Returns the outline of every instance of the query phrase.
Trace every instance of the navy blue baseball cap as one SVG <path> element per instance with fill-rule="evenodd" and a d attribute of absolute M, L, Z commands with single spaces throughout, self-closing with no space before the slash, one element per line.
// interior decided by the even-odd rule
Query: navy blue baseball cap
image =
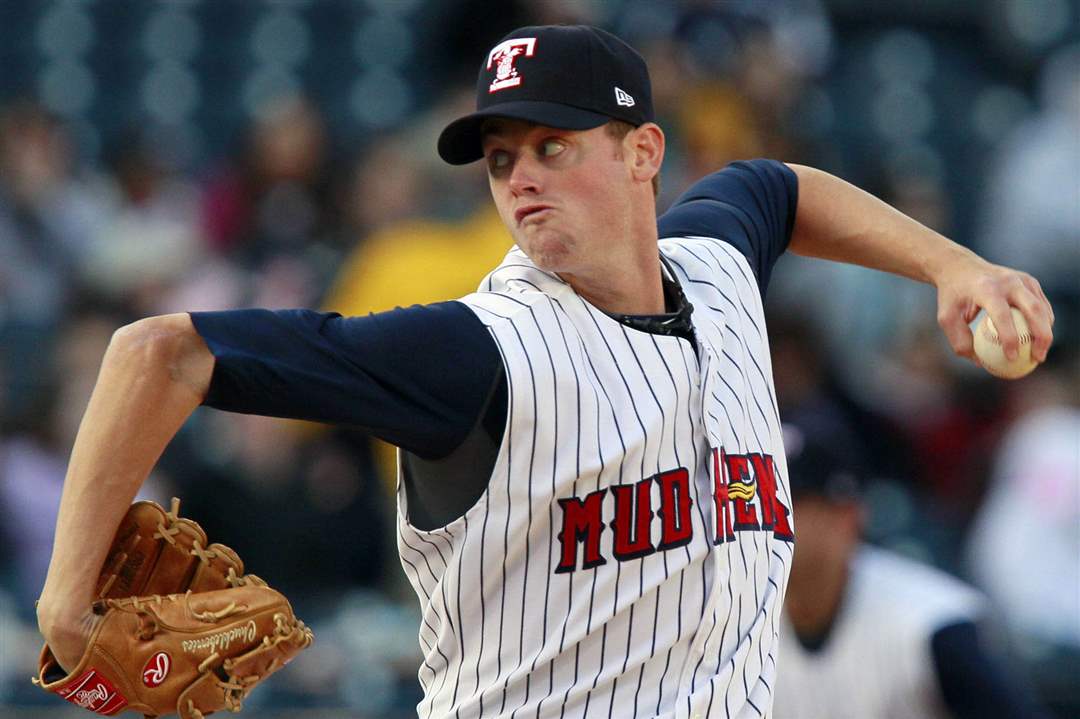
<path fill-rule="evenodd" d="M 864 478 L 863 462 L 850 438 L 834 432 L 832 437 L 817 431 L 813 427 L 785 422 L 783 428 L 790 489 L 794 499 L 811 496 L 838 503 L 857 502 L 862 498 Z"/>
<path fill-rule="evenodd" d="M 639 53 L 614 35 L 598 28 L 579 26 L 532 26 L 513 30 L 490 50 L 480 69 L 477 84 L 477 111 L 450 123 L 439 136 L 438 152 L 447 163 L 459 165 L 483 158 L 481 128 L 485 118 L 502 117 L 523 120 L 560 129 L 583 130 L 597 127 L 615 118 L 636 126 L 654 120 L 651 89 L 646 63 Z"/>

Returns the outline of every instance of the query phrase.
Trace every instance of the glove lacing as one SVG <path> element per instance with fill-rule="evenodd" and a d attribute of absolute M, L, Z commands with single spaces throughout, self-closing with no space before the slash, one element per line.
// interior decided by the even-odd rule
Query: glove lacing
<path fill-rule="evenodd" d="M 223 680 L 218 678 L 219 685 L 224 693 L 225 708 L 231 712 L 239 712 L 242 708 L 242 702 L 253 687 L 260 681 L 261 677 L 275 672 L 281 665 L 280 657 L 273 657 L 261 673 L 240 677 L 235 674 L 237 659 L 229 658 L 222 662 L 222 669 L 227 677 Z M 303 646 L 308 646 L 312 640 L 312 634 L 303 622 L 295 619 L 291 621 L 284 613 L 275 613 L 273 619 L 275 624 L 274 637 L 264 636 L 261 645 L 258 649 L 264 650 L 269 649 L 286 640 L 292 638 L 299 632 L 302 636 L 299 643 Z M 201 673 L 207 672 L 220 655 L 216 651 L 199 664 L 197 670 Z M 194 705 L 193 700 L 188 699 L 187 710 L 193 719 L 205 719 L 205 714 Z"/>
<path fill-rule="evenodd" d="M 124 602 L 130 602 L 133 609 L 140 619 L 140 626 L 136 636 L 142 640 L 149 640 L 157 633 L 159 626 L 154 616 L 145 605 L 154 604 L 160 607 L 164 601 L 176 602 L 183 598 L 189 598 L 193 591 L 189 590 L 182 595 L 153 595 L 149 597 L 141 597 L 133 596 L 126 600 L 107 600 L 106 603 L 111 606 L 119 606 Z M 248 610 L 247 605 L 238 604 L 234 601 L 220 610 L 207 610 L 200 612 L 192 610 L 192 616 L 201 621 L 210 622 L 216 622 L 238 613 L 242 613 Z"/>

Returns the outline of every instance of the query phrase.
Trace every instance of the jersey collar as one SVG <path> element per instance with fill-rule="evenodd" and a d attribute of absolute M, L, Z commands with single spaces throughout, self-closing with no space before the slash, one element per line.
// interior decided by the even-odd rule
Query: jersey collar
<path fill-rule="evenodd" d="M 639 315 L 608 313 L 612 318 L 627 326 L 640 331 L 667 336 L 678 336 L 693 342 L 693 328 L 690 320 L 693 309 L 677 280 L 667 260 L 661 254 L 662 272 L 662 282 L 667 312 L 661 314 Z"/>

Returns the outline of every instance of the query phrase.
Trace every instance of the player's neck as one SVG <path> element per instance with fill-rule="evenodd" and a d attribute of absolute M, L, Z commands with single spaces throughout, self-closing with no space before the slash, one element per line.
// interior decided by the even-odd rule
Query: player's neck
<path fill-rule="evenodd" d="M 813 572 L 807 573 L 792 572 L 785 601 L 785 611 L 792 625 L 798 634 L 805 637 L 817 637 L 827 630 L 834 620 L 843 599 L 848 579 L 848 561 L 842 560 L 814 567 Z"/>
<path fill-rule="evenodd" d="M 560 277 L 569 284 L 581 297 L 594 306 L 610 314 L 637 315 L 663 314 L 666 310 L 659 256 L 654 243 L 651 252 L 628 258 L 623 262 L 606 262 L 593 270 L 576 273 L 559 273 Z"/>

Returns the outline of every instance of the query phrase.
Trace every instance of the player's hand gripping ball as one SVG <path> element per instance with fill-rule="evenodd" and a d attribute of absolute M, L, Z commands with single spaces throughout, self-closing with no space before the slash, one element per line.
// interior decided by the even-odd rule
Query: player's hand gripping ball
<path fill-rule="evenodd" d="M 1039 363 L 1031 355 L 1032 337 L 1023 314 L 1017 308 L 1011 308 L 1011 314 L 1019 339 L 1019 346 L 1016 358 L 1010 361 L 1006 356 L 997 329 L 987 313 L 978 325 L 974 337 L 974 351 L 982 366 L 990 373 L 1000 378 L 1013 379 L 1023 377 L 1032 371 Z"/>
<path fill-rule="evenodd" d="M 178 714 L 183 719 L 203 719 L 205 715 L 223 709 L 236 712 L 251 689 L 312 643 L 312 631 L 296 618 L 287 599 L 256 576 L 243 574 L 243 564 L 234 551 L 220 544 L 209 544 L 200 525 L 179 516 L 179 500 L 174 499 L 169 513 L 154 502 L 135 502 L 121 523 L 98 580 L 94 613 L 98 618 L 81 661 L 66 674 L 45 645 L 35 683 L 81 707 L 109 717 L 123 711 L 135 711 L 150 717 Z"/>

